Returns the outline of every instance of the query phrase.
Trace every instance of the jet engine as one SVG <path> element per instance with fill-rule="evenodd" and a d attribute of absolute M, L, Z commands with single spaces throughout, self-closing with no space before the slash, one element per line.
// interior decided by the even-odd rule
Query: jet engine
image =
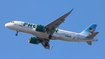
<path fill-rule="evenodd" d="M 28 42 L 34 44 L 39 44 L 39 40 L 38 39 L 34 37 L 30 37 Z"/>

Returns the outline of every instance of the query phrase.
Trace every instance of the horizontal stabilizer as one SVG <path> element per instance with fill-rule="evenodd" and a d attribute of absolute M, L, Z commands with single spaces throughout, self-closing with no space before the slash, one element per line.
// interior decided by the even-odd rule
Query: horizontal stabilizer
<path fill-rule="evenodd" d="M 94 33 L 86 37 L 87 38 L 92 39 L 100 32 L 94 32 Z"/>

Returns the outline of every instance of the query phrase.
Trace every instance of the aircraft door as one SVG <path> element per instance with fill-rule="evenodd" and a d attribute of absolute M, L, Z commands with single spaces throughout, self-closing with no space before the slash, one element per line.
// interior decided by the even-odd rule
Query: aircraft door
<path fill-rule="evenodd" d="M 36 25 L 33 25 L 33 30 L 36 31 Z"/>

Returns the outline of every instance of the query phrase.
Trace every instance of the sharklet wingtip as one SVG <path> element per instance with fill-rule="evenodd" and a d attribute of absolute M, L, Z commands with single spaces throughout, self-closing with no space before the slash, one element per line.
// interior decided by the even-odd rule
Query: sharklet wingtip
<path fill-rule="evenodd" d="M 73 7 L 70 11 L 70 14 L 74 9 Z"/>

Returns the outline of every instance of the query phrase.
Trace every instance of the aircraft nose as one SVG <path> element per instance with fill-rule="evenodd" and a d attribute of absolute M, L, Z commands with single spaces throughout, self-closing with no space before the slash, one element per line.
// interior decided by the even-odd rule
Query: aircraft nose
<path fill-rule="evenodd" d="M 8 27 L 8 23 L 7 24 L 6 22 L 5 27 Z"/>
<path fill-rule="evenodd" d="M 12 26 L 11 25 L 10 23 L 6 23 L 5 26 L 6 27 L 8 28 Z"/>

